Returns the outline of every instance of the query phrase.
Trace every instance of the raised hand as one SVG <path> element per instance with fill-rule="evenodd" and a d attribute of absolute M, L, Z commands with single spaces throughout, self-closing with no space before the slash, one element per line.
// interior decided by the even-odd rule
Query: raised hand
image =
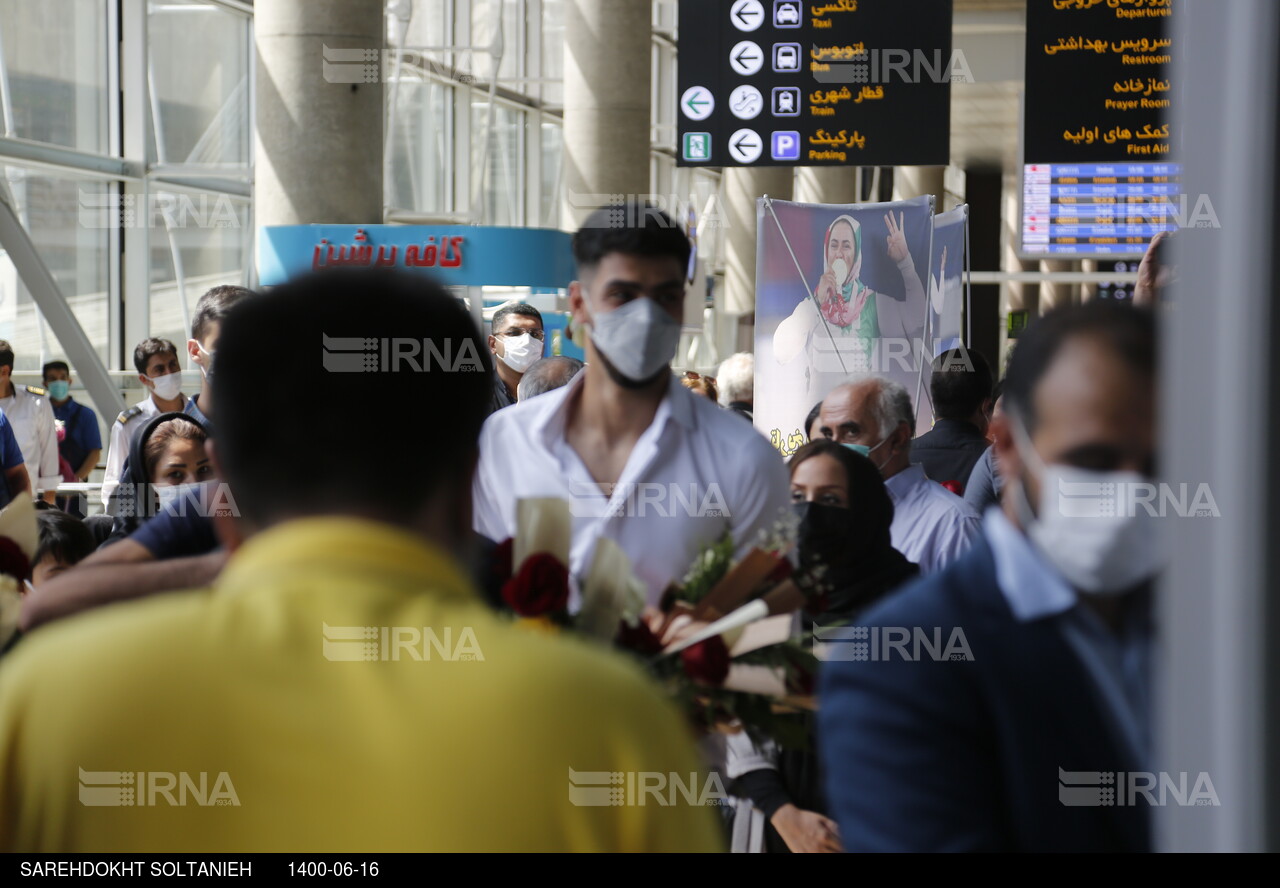
<path fill-rule="evenodd" d="M 903 229 L 905 221 L 905 213 L 900 214 L 900 218 L 895 220 L 892 211 L 884 217 L 888 228 L 887 247 L 888 256 L 896 263 L 911 257 Z"/>

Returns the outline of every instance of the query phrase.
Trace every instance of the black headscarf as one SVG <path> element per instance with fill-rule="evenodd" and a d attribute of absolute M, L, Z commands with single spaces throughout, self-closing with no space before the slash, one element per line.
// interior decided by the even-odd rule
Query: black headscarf
<path fill-rule="evenodd" d="M 791 471 L 808 459 L 818 456 L 831 456 L 843 466 L 848 484 L 849 509 L 815 503 L 798 503 L 793 506 L 801 520 L 798 533 L 801 569 L 805 572 L 821 565 L 824 594 L 809 608 L 812 616 L 821 616 L 824 622 L 848 619 L 918 574 L 919 569 L 892 546 L 890 531 L 894 508 L 879 471 L 870 459 L 851 449 L 827 439 L 820 439 L 805 445 L 796 452 L 789 464 Z"/>
<path fill-rule="evenodd" d="M 147 473 L 145 454 L 146 445 L 159 427 L 172 420 L 185 421 L 209 431 L 205 426 L 192 416 L 185 413 L 172 412 L 157 415 L 136 431 L 131 438 L 126 474 L 122 476 L 119 487 L 113 492 L 108 510 L 115 518 L 110 535 L 103 544 L 104 546 L 129 536 L 159 511 L 159 500 L 153 492 L 152 480 Z"/>

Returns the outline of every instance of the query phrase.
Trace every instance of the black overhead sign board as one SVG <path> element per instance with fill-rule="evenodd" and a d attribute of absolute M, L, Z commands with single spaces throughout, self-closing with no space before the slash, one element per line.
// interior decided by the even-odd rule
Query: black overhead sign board
<path fill-rule="evenodd" d="M 952 52 L 952 0 L 824 0 L 681 0 L 679 9 L 677 162 L 682 166 L 946 165 L 949 161 L 950 83 L 968 76 L 967 64 Z"/>

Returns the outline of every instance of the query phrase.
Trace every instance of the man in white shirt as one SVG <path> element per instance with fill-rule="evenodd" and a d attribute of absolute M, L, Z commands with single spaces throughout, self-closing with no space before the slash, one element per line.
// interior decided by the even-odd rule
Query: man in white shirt
<path fill-rule="evenodd" d="M 699 552 L 729 533 L 738 555 L 744 554 L 788 512 L 789 488 L 786 471 L 778 452 L 736 416 L 681 386 L 668 368 L 679 341 L 690 246 L 686 236 L 667 215 L 647 207 L 606 207 L 593 213 L 573 239 L 580 279 L 570 284 L 571 321 L 586 351 L 586 366 L 567 386 L 496 412 L 485 423 L 480 440 L 480 459 L 473 489 L 475 530 L 498 542 L 515 535 L 516 501 L 534 496 L 567 499 L 574 520 L 570 570 L 575 577 L 584 578 L 600 536 L 617 541 L 646 587 L 648 602 L 655 605 L 669 582 L 681 579 Z M 629 227 L 614 226 L 613 219 L 639 220 Z"/>
<path fill-rule="evenodd" d="M 54 414 L 45 389 L 34 386 L 15 386 L 11 379 L 15 357 L 11 346 L 6 340 L 0 340 L 0 407 L 7 416 L 25 463 L 33 492 L 42 491 L 39 495 L 50 503 L 54 503 L 56 487 L 62 482 Z"/>
<path fill-rule="evenodd" d="M 819 419 L 820 434 L 864 452 L 880 469 L 895 509 L 890 533 L 893 546 L 925 573 L 936 572 L 965 551 L 980 531 L 980 517 L 964 500 L 927 478 L 921 466 L 910 464 L 910 445 L 915 424 L 910 395 L 902 385 L 882 377 L 871 375 L 854 378 L 833 390 L 822 403 Z"/>
<path fill-rule="evenodd" d="M 149 338 L 136 345 L 133 358 L 139 381 L 148 392 L 146 399 L 120 413 L 111 429 L 102 493 L 103 506 L 109 505 L 111 495 L 118 486 L 125 461 L 128 456 L 132 433 L 158 414 L 184 411 L 185 398 L 181 391 L 181 373 L 175 344 L 167 339 Z"/>

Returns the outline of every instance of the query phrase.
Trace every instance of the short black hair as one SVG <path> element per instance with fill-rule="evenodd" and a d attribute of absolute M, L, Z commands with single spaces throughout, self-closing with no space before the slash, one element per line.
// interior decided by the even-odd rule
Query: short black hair
<path fill-rule="evenodd" d="M 71 371 L 69 364 L 64 361 L 57 360 L 46 362 L 42 368 L 42 378 L 47 378 L 51 370 L 60 370 L 70 375 Z"/>
<path fill-rule="evenodd" d="M 991 397 L 992 385 L 992 374 L 986 359 L 976 350 L 961 346 L 943 351 L 932 362 L 930 382 L 930 392 L 935 417 L 941 419 L 967 419 L 980 410 L 984 402 Z"/>
<path fill-rule="evenodd" d="M 0 368 L 6 367 L 13 368 L 15 357 L 11 344 L 6 340 L 0 339 Z"/>
<path fill-rule="evenodd" d="M 252 290 L 240 286 L 230 285 L 220 285 L 212 288 L 204 293 L 197 302 L 195 314 L 192 321 L 191 337 L 197 341 L 203 343 L 210 325 L 221 321 L 233 306 L 248 296 L 254 295 Z"/>
<path fill-rule="evenodd" d="M 1112 301 L 1094 300 L 1089 302 L 1052 311 L 1031 324 L 1018 339 L 1009 362 L 1005 380 L 1004 396 L 1006 411 L 1017 415 L 1029 433 L 1036 427 L 1034 397 L 1037 386 L 1065 343 L 1074 338 L 1087 337 L 1095 339 L 1107 346 L 1136 373 L 1150 379 L 1155 379 L 1158 357 L 1158 343 L 1154 316 L 1149 309 Z"/>
<path fill-rule="evenodd" d="M 819 401 L 810 411 L 806 418 L 803 431 L 807 439 L 809 436 L 809 432 L 815 422 L 819 417 L 823 402 Z"/>
<path fill-rule="evenodd" d="M 493 390 L 485 342 L 463 305 L 436 282 L 388 269 L 332 269 L 302 276 L 273 289 L 269 295 L 244 300 L 225 315 L 217 350 L 218 398 L 237 407 L 219 416 L 217 441 L 220 467 L 244 517 L 262 527 L 296 515 L 348 514 L 374 516 L 389 523 L 407 524 L 418 518 L 427 500 L 444 485 L 469 476 Z M 393 493 L 388 491 L 386 468 L 400 460 L 395 434 L 370 435 L 362 416 L 394 417 L 408 405 L 419 405 L 448 420 L 449 434 L 428 437 L 416 445 L 416 470 L 396 476 Z M 331 414 L 334 404 L 359 405 L 359 412 L 325 425 L 323 437 L 295 450 L 287 467 L 271 449 L 281 442 L 308 436 L 318 417 Z M 261 358 L 266 354 L 280 354 L 290 368 L 291 395 L 284 399 L 262 397 Z"/>
<path fill-rule="evenodd" d="M 500 330 L 502 320 L 511 315 L 523 316 L 535 319 L 540 327 L 544 326 L 542 317 L 539 311 L 532 306 L 525 303 L 516 303 L 501 307 L 492 316 L 490 329 L 495 333 Z"/>
<path fill-rule="evenodd" d="M 161 354 L 172 353 L 176 360 L 178 353 L 176 345 L 170 340 L 152 337 L 141 341 L 135 348 L 133 356 L 134 366 L 139 374 L 146 375 L 146 369 L 151 357 Z"/>
<path fill-rule="evenodd" d="M 674 220 L 662 210 L 644 202 L 628 201 L 594 210 L 573 237 L 572 246 L 579 272 L 596 267 L 606 255 L 613 253 L 650 257 L 670 256 L 679 262 L 681 269 L 687 269 L 692 248 L 689 238 Z"/>
<path fill-rule="evenodd" d="M 96 546 L 93 535 L 81 520 L 59 509 L 51 509 L 36 512 L 38 536 L 37 548 L 31 563 L 33 567 L 49 555 L 58 562 L 70 566 L 78 563 L 94 551 Z"/>

